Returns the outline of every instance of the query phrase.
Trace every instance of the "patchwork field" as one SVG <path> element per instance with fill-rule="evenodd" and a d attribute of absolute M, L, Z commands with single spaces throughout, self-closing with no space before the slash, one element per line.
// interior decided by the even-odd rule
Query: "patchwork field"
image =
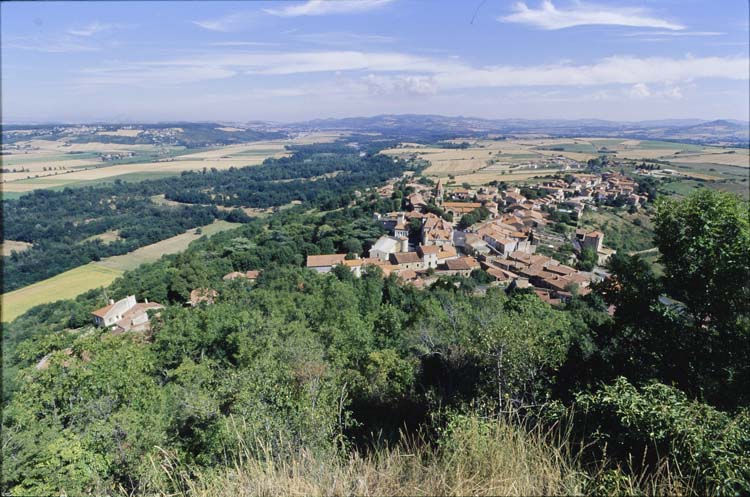
<path fill-rule="evenodd" d="M 31 191 L 37 189 L 56 189 L 117 179 L 129 181 L 139 181 L 138 175 L 144 175 L 139 179 L 150 179 L 149 175 L 157 174 L 161 177 L 178 174 L 188 170 L 200 170 L 204 168 L 227 169 L 261 164 L 266 158 L 288 156 L 287 145 L 329 142 L 341 137 L 341 133 L 310 133 L 291 140 L 272 140 L 233 145 L 200 151 L 186 150 L 182 147 L 161 148 L 150 145 L 127 145 L 103 143 L 67 144 L 63 141 L 32 140 L 18 144 L 22 149 L 0 156 L 3 169 L 25 169 L 21 172 L 2 173 L 2 191 L 6 198 L 13 198 L 15 194 Z M 128 152 L 142 155 L 109 163 L 101 161 L 100 154 L 110 153 L 114 154 Z M 144 154 L 154 157 L 143 159 Z"/>
<path fill-rule="evenodd" d="M 424 174 L 436 177 L 454 176 L 457 184 L 481 185 L 493 180 L 512 181 L 527 181 L 535 177 L 583 167 L 589 159 L 604 155 L 617 159 L 670 161 L 671 165 L 662 165 L 688 178 L 723 182 L 723 189 L 745 193 L 750 165 L 750 156 L 747 149 L 712 147 L 692 144 L 647 140 L 592 138 L 568 138 L 554 139 L 530 137 L 503 140 L 481 139 L 460 139 L 450 140 L 455 144 L 468 143 L 469 147 L 460 149 L 444 148 L 407 143 L 383 152 L 396 157 L 416 156 L 430 162 Z"/>
<path fill-rule="evenodd" d="M 223 221 L 217 221 L 201 228 L 202 234 L 196 234 L 195 228 L 176 236 L 136 250 L 125 255 L 110 257 L 75 268 L 50 278 L 2 295 L 2 321 L 7 323 L 36 305 L 75 297 L 91 289 L 107 286 L 126 271 L 133 269 L 144 263 L 156 261 L 164 255 L 177 253 L 186 249 L 191 242 L 205 235 L 209 236 L 213 234 L 240 226 L 240 224 Z"/>

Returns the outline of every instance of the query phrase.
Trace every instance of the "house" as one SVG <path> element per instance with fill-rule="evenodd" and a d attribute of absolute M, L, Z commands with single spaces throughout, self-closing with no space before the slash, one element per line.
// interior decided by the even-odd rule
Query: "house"
<path fill-rule="evenodd" d="M 369 257 L 373 259 L 378 259 L 382 261 L 389 261 L 390 254 L 401 252 L 408 252 L 408 238 L 402 237 L 403 238 L 398 238 L 391 236 L 381 236 L 369 250 Z"/>
<path fill-rule="evenodd" d="M 397 266 L 403 269 L 423 269 L 423 260 L 417 252 L 402 252 L 400 253 L 396 253 L 390 254 L 389 259 L 392 265 Z"/>
<path fill-rule="evenodd" d="M 466 256 L 454 259 L 450 259 L 445 261 L 442 268 L 440 269 L 441 273 L 453 275 L 457 274 L 468 277 L 474 269 L 480 269 L 480 264 L 472 257 Z"/>
<path fill-rule="evenodd" d="M 187 304 L 191 307 L 195 307 L 200 304 L 204 303 L 208 305 L 214 304 L 215 300 L 219 293 L 216 290 L 208 288 L 198 288 L 191 291 Z"/>
<path fill-rule="evenodd" d="M 306 264 L 307 268 L 312 269 L 320 273 L 327 273 L 331 271 L 335 265 L 341 264 L 346 258 L 346 254 L 328 254 L 324 255 L 313 255 L 307 256 L 307 262 Z"/>
<path fill-rule="evenodd" d="M 434 246 L 422 246 L 418 247 L 417 251 L 418 255 L 422 258 L 423 268 L 427 269 L 430 268 L 436 268 L 438 264 L 438 255 L 440 251 L 440 247 L 432 245 Z"/>
<path fill-rule="evenodd" d="M 409 226 L 402 222 L 394 226 L 394 236 L 397 238 L 408 238 L 409 236 Z"/>
<path fill-rule="evenodd" d="M 458 221 L 461 216 L 481 207 L 482 207 L 482 204 L 477 202 L 444 202 L 443 207 L 444 211 L 451 213 L 453 216 L 454 221 Z"/>
<path fill-rule="evenodd" d="M 163 305 L 156 303 L 149 303 L 147 299 L 144 303 L 137 303 L 136 298 L 133 294 L 116 302 L 110 299 L 108 305 L 92 312 L 95 324 L 100 327 L 110 328 L 114 331 L 118 332 L 135 331 L 148 331 L 150 328 L 150 323 L 147 311 L 163 309 Z"/>
<path fill-rule="evenodd" d="M 413 210 L 420 211 L 427 205 L 423 197 L 420 193 L 414 193 L 408 196 L 408 201 Z"/>

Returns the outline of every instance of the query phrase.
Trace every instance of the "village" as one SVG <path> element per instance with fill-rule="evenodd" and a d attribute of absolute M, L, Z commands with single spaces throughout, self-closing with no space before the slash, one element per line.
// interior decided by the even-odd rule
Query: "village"
<path fill-rule="evenodd" d="M 458 276 L 469 277 L 479 269 L 488 275 L 488 283 L 477 286 L 480 293 L 490 286 L 521 289 L 530 288 L 544 301 L 552 305 L 559 305 L 568 301 L 575 295 L 583 296 L 591 292 L 590 285 L 603 279 L 607 272 L 597 267 L 591 271 L 575 269 L 576 259 L 586 250 L 596 254 L 596 266 L 603 266 L 615 251 L 605 246 L 603 232 L 576 229 L 568 241 L 574 246 L 574 255 L 565 260 L 538 253 L 540 247 L 553 248 L 565 239 L 545 229 L 551 222 L 552 212 L 562 212 L 577 220 L 585 208 L 596 209 L 595 202 L 619 200 L 638 210 L 648 198 L 637 193 L 637 185 L 633 180 L 611 171 L 598 174 L 568 174 L 565 179 L 554 179 L 524 188 L 527 198 L 517 186 L 500 187 L 489 185 L 475 189 L 446 185 L 440 180 L 431 185 L 407 180 L 405 187 L 412 192 L 405 199 L 406 210 L 373 215 L 373 220 L 388 232 L 376 240 L 363 258 L 359 254 L 336 253 L 307 256 L 306 267 L 319 273 L 328 273 L 338 266 L 347 267 L 357 278 L 374 265 L 387 277 L 394 274 L 405 284 L 425 289 L 442 277 Z M 149 310 L 155 312 L 164 308 L 160 303 L 139 302 L 131 295 L 92 312 L 94 325 L 119 333 L 130 331 L 150 332 Z M 214 302 L 219 292 L 210 288 L 195 288 L 184 305 L 193 307 Z M 223 280 L 257 280 L 261 270 L 241 272 L 235 271 L 224 275 Z M 395 178 L 377 190 L 380 198 L 390 198 L 397 183 L 405 179 Z M 477 220 L 469 225 L 465 220 Z"/>
<path fill-rule="evenodd" d="M 648 199 L 637 193 L 637 183 L 621 174 L 607 173 L 566 175 L 567 180 L 555 179 L 530 187 L 535 193 L 535 198 L 526 198 L 520 188 L 512 186 L 502 190 L 497 186 L 485 186 L 474 189 L 462 187 L 447 188 L 440 179 L 433 187 L 412 181 L 405 185 L 414 191 L 406 198 L 407 210 L 374 215 L 374 220 L 389 232 L 377 240 L 370 249 L 367 257 L 357 258 L 344 253 L 307 256 L 307 267 L 321 273 L 331 272 L 338 264 L 347 267 L 358 277 L 368 265 L 378 266 L 385 276 L 395 273 L 404 282 L 421 288 L 429 286 L 443 276 L 458 275 L 468 277 L 476 270 L 484 270 L 492 279 L 488 285 L 518 288 L 532 288 L 541 299 L 553 305 L 558 305 L 571 299 L 573 295 L 589 294 L 591 283 L 603 279 L 604 271 L 582 271 L 570 266 L 576 262 L 575 256 L 564 262 L 536 252 L 539 246 L 555 247 L 547 242 L 562 242 L 560 236 L 550 236 L 544 228 L 550 223 L 551 212 L 562 212 L 577 219 L 586 207 L 595 208 L 595 202 L 619 200 L 638 210 Z M 577 229 L 569 241 L 577 255 L 588 249 L 596 254 L 596 265 L 603 266 L 615 251 L 604 246 L 604 233 Z M 391 197 L 397 179 L 377 191 L 382 198 Z M 460 230 L 461 221 L 467 214 L 484 218 Z M 434 206 L 445 213 L 450 222 L 434 212 Z"/>

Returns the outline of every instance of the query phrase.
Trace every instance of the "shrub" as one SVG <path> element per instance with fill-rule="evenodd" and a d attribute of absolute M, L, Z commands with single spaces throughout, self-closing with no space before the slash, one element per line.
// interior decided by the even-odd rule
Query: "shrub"
<path fill-rule="evenodd" d="M 606 386 L 592 394 L 580 394 L 577 398 L 574 427 L 587 427 L 585 437 L 590 439 L 601 454 L 625 463 L 630 457 L 642 460 L 641 466 L 656 467 L 659 456 L 667 455 L 675 467 L 694 482 L 697 489 L 712 494 L 747 494 L 750 490 L 750 419 L 746 412 L 732 417 L 705 404 L 691 400 L 678 389 L 657 383 L 639 389 L 620 377 L 614 384 Z"/>

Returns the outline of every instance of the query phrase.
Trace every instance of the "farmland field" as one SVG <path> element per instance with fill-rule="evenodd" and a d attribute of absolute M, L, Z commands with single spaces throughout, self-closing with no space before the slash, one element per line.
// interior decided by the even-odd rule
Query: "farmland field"
<path fill-rule="evenodd" d="M 671 165 L 662 166 L 677 171 L 682 175 L 700 180 L 717 180 L 716 188 L 731 191 L 737 191 L 747 197 L 746 186 L 741 183 L 747 179 L 750 156 L 747 149 L 730 148 L 651 140 L 592 138 L 535 138 L 529 137 L 504 140 L 478 139 L 455 139 L 449 141 L 458 145 L 464 141 L 469 144 L 468 148 L 456 149 L 406 143 L 383 152 L 398 157 L 418 156 L 430 163 L 424 172 L 427 176 L 442 177 L 454 176 L 457 184 L 481 185 L 493 180 L 512 181 L 527 181 L 537 176 L 549 175 L 569 168 L 573 171 L 601 153 L 605 148 L 609 157 L 616 159 L 671 161 Z"/>
<path fill-rule="evenodd" d="M 32 246 L 32 244 L 24 242 L 19 241 L 7 240 L 3 240 L 1 246 L 2 256 L 10 256 L 13 251 L 22 252 Z"/>
<path fill-rule="evenodd" d="M 91 289 L 107 286 L 124 272 L 122 270 L 105 267 L 93 263 L 89 263 L 50 278 L 2 295 L 2 322 L 9 322 L 36 305 L 72 298 Z"/>
<path fill-rule="evenodd" d="M 217 221 L 201 228 L 202 234 L 195 234 L 195 229 L 188 230 L 187 232 L 136 250 L 125 255 L 109 257 L 97 262 L 92 262 L 57 275 L 53 277 L 2 295 L 2 321 L 7 323 L 36 305 L 72 298 L 91 289 L 107 286 L 127 270 L 133 269 L 144 263 L 156 261 L 164 255 L 176 253 L 186 249 L 191 242 L 205 235 L 209 236 L 213 234 L 240 226 L 240 224 L 223 221 Z"/>
<path fill-rule="evenodd" d="M 342 135 L 335 133 L 316 133 L 301 136 L 292 140 L 270 140 L 239 144 L 198 151 L 177 147 L 160 148 L 152 145 L 129 145 L 102 143 L 67 144 L 63 141 L 32 140 L 20 143 L 29 148 L 9 154 L 3 154 L 1 160 L 4 168 L 22 167 L 29 171 L 4 173 L 2 177 L 2 191 L 6 198 L 15 198 L 16 194 L 39 189 L 56 189 L 83 184 L 92 185 L 116 179 L 131 181 L 176 175 L 188 170 L 219 169 L 259 165 L 268 157 L 280 157 L 288 155 L 287 145 L 330 142 Z M 143 155 L 125 158 L 108 163 L 100 161 L 99 154 L 130 152 Z"/>
<path fill-rule="evenodd" d="M 92 263 L 103 267 L 123 271 L 133 269 L 143 263 L 156 261 L 164 255 L 177 253 L 186 249 L 191 242 L 205 235 L 209 236 L 219 232 L 231 229 L 241 225 L 238 223 L 231 223 L 224 221 L 215 221 L 214 223 L 200 228 L 202 233 L 197 235 L 195 229 L 191 229 L 186 232 L 150 245 L 145 246 L 123 255 L 109 257 L 95 263 Z"/>

